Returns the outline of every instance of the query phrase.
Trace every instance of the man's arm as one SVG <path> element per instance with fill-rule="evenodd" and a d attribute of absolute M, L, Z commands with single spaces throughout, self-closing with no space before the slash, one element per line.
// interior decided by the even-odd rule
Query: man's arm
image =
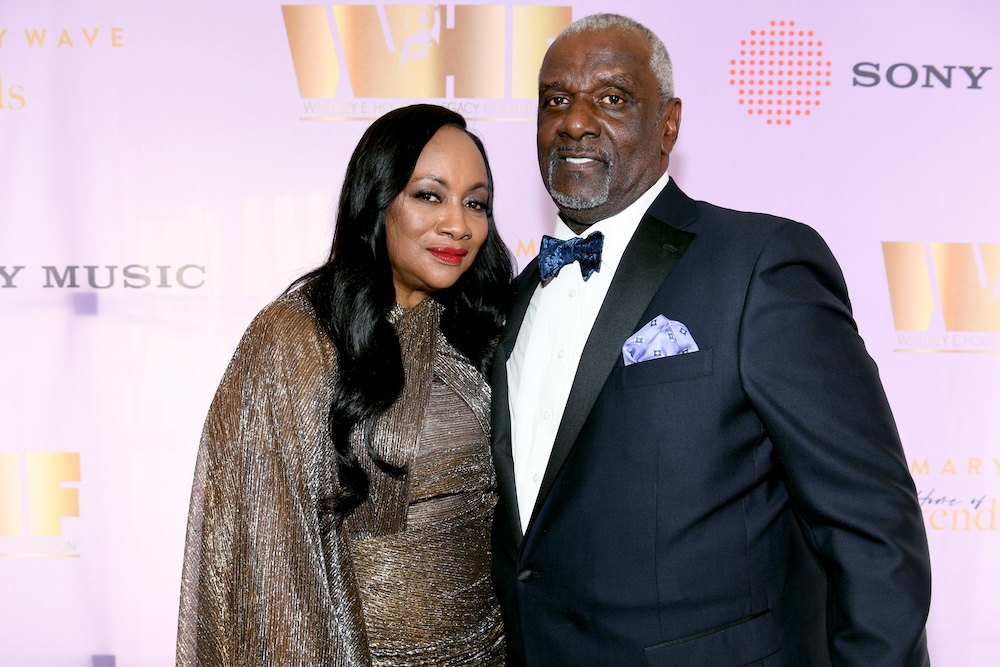
<path fill-rule="evenodd" d="M 779 228 L 760 253 L 748 294 L 741 326 L 741 377 L 747 392 L 775 446 L 789 493 L 808 541 L 815 550 L 830 582 L 827 615 L 832 663 L 839 665 L 928 665 L 924 628 L 930 603 L 930 568 L 926 537 L 914 486 L 908 471 L 896 427 L 874 363 L 867 353 L 852 317 L 842 272 L 823 240 L 807 226 L 790 223 Z"/>

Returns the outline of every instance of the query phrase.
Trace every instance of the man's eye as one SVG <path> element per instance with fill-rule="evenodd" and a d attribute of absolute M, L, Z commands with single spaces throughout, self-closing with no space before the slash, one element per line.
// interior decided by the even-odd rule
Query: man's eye
<path fill-rule="evenodd" d="M 567 103 L 567 98 L 564 96 L 558 96 L 558 95 L 549 98 L 546 104 L 548 106 L 559 106 L 563 105 Z"/>
<path fill-rule="evenodd" d="M 607 103 L 611 105 L 616 106 L 620 105 L 624 100 L 620 95 L 614 94 L 610 94 L 604 97 Z"/>

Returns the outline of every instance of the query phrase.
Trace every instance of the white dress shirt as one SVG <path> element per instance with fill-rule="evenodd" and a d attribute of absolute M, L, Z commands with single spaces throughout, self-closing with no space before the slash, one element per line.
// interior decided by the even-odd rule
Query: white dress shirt
<path fill-rule="evenodd" d="M 591 225 L 581 236 L 585 237 L 597 231 L 605 234 L 600 269 L 584 282 L 578 262 L 564 266 L 555 278 L 537 287 L 531 298 L 512 353 L 506 363 L 508 383 L 513 459 L 518 505 L 522 531 L 527 528 L 583 350 L 625 250 L 646 211 L 668 182 L 669 176 L 665 173 L 652 187 L 620 213 Z M 576 234 L 559 218 L 552 235 L 561 240 L 572 239 Z"/>

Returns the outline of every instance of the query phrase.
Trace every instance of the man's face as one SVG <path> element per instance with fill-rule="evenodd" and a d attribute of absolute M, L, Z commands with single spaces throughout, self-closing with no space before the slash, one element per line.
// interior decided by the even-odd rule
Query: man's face
<path fill-rule="evenodd" d="M 539 74 L 539 104 L 537 134 L 538 159 L 542 177 L 563 218 L 573 227 L 583 227 L 620 212 L 656 182 L 666 168 L 668 154 L 674 143 L 680 118 L 679 100 L 673 98 L 662 110 L 658 82 L 649 64 L 650 53 L 645 38 L 635 33 L 615 28 L 571 34 L 555 41 L 546 54 Z"/>

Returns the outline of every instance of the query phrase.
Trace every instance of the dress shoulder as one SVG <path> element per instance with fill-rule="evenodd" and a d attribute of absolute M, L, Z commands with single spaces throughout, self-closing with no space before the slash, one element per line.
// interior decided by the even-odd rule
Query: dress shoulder
<path fill-rule="evenodd" d="M 299 355 L 319 361 L 328 357 L 332 360 L 332 345 L 328 337 L 324 332 L 312 305 L 304 295 L 298 292 L 293 292 L 282 296 L 269 304 L 260 311 L 251 322 L 243 336 L 237 354 L 245 347 L 259 348 L 272 354 L 280 352 L 286 355 Z"/>
<path fill-rule="evenodd" d="M 342 530 L 324 531 L 316 511 L 319 501 L 335 493 L 334 464 L 327 428 L 335 356 L 333 348 L 306 297 L 293 292 L 270 303 L 250 322 L 224 375 L 210 409 L 201 440 L 192 491 L 183 573 L 177 648 L 177 665 L 267 667 L 285 666 L 320 667 L 370 664 L 347 540 Z"/>

